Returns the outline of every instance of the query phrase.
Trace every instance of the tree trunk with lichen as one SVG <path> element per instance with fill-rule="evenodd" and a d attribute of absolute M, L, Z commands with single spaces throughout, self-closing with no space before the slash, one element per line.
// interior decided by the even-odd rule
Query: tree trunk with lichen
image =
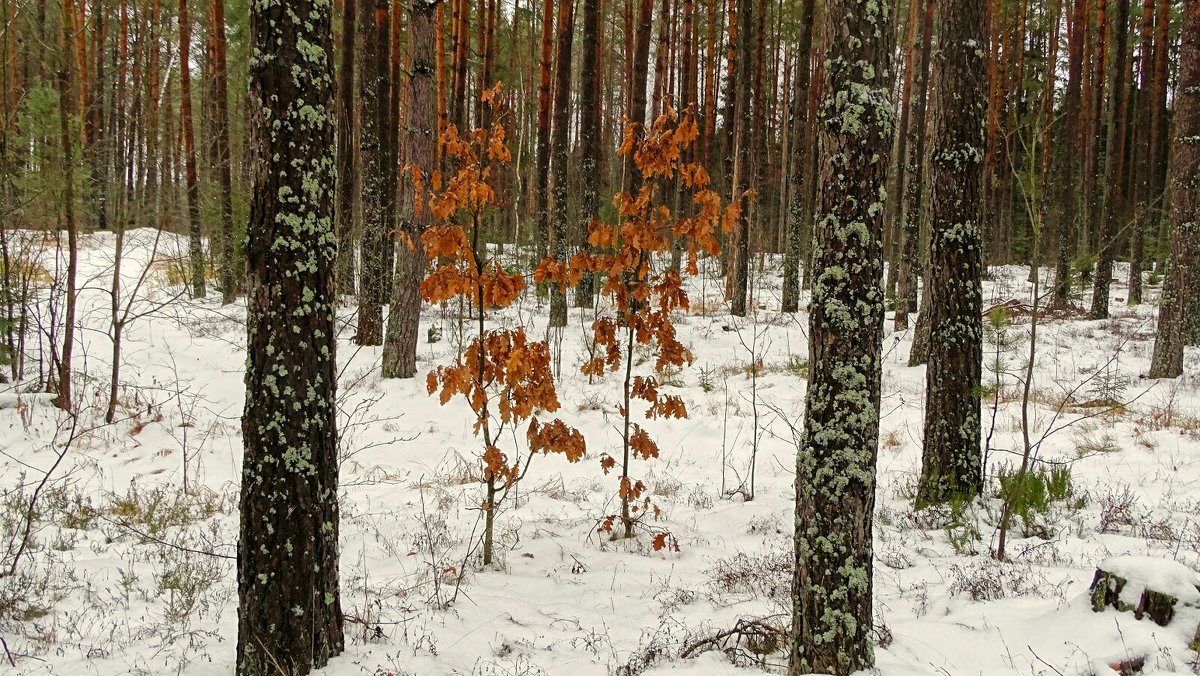
<path fill-rule="evenodd" d="M 392 275 L 396 185 L 396 162 L 395 125 L 391 116 L 390 27 L 391 0 L 372 0 L 373 11 L 362 22 L 365 30 L 360 97 L 363 106 L 361 130 L 363 177 L 361 260 L 359 309 L 357 327 L 357 344 L 367 346 L 377 346 L 383 343 L 383 304 L 389 300 Z"/>
<path fill-rule="evenodd" d="M 253 4 L 250 11 L 250 46 L 256 57 L 250 66 L 250 146 L 252 194 L 247 246 L 248 288 L 246 400 L 242 426 L 244 442 L 238 556 L 238 614 L 237 669 L 238 675 L 305 674 L 328 663 L 344 646 L 338 572 L 338 474 L 336 414 L 336 339 L 334 272 L 338 241 L 332 221 L 334 171 L 331 4 L 314 0 L 283 0 Z"/>
<path fill-rule="evenodd" d="M 939 48 L 933 63 L 933 119 L 930 160 L 931 174 L 930 208 L 931 223 L 928 306 L 930 332 L 925 415 L 924 449 L 917 505 L 941 503 L 955 497 L 975 497 L 982 489 L 980 398 L 982 351 L 982 237 L 980 220 L 982 165 L 985 149 L 984 129 L 986 106 L 983 57 L 977 46 L 985 43 L 984 12 L 977 0 L 945 0 L 939 5 L 936 31 Z"/>
<path fill-rule="evenodd" d="M 884 315 L 882 230 L 886 177 L 894 128 L 890 43 L 891 23 L 889 4 L 868 0 L 827 0 L 825 13 L 826 69 L 818 122 L 822 178 L 819 194 L 810 315 L 810 357 L 813 366 L 808 387 L 802 447 L 797 455 L 792 644 L 790 648 L 789 675 L 816 672 L 844 675 L 873 666 L 872 631 L 872 530 L 879 423 L 882 339 Z"/>
<path fill-rule="evenodd" d="M 353 295 L 355 290 L 356 255 L 353 234 L 355 193 L 357 170 L 354 148 L 357 131 L 355 121 L 355 89 L 354 64 L 357 24 L 357 0 L 343 0 L 340 64 L 337 97 L 337 148 L 336 153 L 338 173 L 336 191 L 335 214 L 339 251 L 336 275 L 338 293 Z"/>
<path fill-rule="evenodd" d="M 1180 63 L 1179 83 L 1176 98 L 1171 166 L 1173 185 L 1169 187 L 1170 249 L 1170 257 L 1164 282 L 1152 362 L 1149 374 L 1151 378 L 1178 377 L 1183 373 L 1183 348 L 1194 335 L 1200 313 L 1200 296 L 1196 293 L 1200 285 L 1200 162 L 1200 0 L 1188 0 L 1185 4 Z"/>
<path fill-rule="evenodd" d="M 913 108 L 908 129 L 904 131 L 908 136 L 906 157 L 900 159 L 906 163 L 902 193 L 903 202 L 899 209 L 901 226 L 898 231 L 901 241 L 901 255 L 898 262 L 896 300 L 894 316 L 894 329 L 899 332 L 909 328 L 909 314 L 917 309 L 917 293 L 921 253 L 920 240 L 921 222 L 924 215 L 924 173 L 927 141 L 926 116 L 928 107 L 932 36 L 935 11 L 935 0 L 927 0 L 922 19 L 919 50 L 914 67 L 915 96 L 911 104 Z"/>
<path fill-rule="evenodd" d="M 796 62 L 795 89 L 791 101 L 792 147 L 790 173 L 791 196 L 787 217 L 783 271 L 782 312 L 798 312 L 800 291 L 800 266 L 804 248 L 803 239 L 810 230 L 812 218 L 812 204 L 808 198 L 811 193 L 809 186 L 814 178 L 808 170 L 815 143 L 810 133 L 808 102 L 812 74 L 811 61 L 815 7 L 815 0 L 802 0 L 799 24 L 799 35 Z"/>

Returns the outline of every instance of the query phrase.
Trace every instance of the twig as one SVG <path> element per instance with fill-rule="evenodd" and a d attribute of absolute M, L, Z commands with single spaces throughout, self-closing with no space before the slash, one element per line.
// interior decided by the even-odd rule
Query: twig
<path fill-rule="evenodd" d="M 135 527 L 124 520 L 115 520 L 100 514 L 96 515 L 103 521 L 127 530 L 147 540 L 163 546 L 187 553 L 203 555 L 229 560 L 236 560 L 236 556 L 223 554 L 213 551 L 209 551 L 199 550 L 168 542 L 147 533 Z M 233 546 L 231 545 L 220 545 L 223 546 Z"/>
<path fill-rule="evenodd" d="M 1031 646 L 1027 644 L 1027 647 L 1033 656 L 1040 662 L 1044 665 L 1052 670 L 1061 676 L 1065 676 L 1062 671 L 1047 662 L 1043 659 L 1033 650 Z"/>

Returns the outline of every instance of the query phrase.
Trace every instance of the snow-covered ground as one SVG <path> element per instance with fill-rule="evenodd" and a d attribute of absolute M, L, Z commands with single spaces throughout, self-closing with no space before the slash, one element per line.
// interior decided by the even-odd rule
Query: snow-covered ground
<path fill-rule="evenodd" d="M 561 345 L 560 417 L 585 433 L 589 453 L 581 463 L 539 456 L 497 522 L 498 566 L 482 571 L 470 555 L 479 533 L 478 452 L 470 411 L 458 398 L 443 406 L 427 394 L 424 371 L 451 360 L 459 345 L 457 307 L 427 308 L 421 324 L 442 327 L 442 341 L 420 344 L 418 379 L 381 381 L 380 349 L 354 346 L 354 306 L 343 307 L 340 346 L 342 596 L 348 648 L 322 674 L 724 674 L 782 670 L 783 653 L 743 642 L 734 666 L 720 650 L 682 658 L 689 647 L 747 617 L 786 624 L 792 550 L 794 438 L 804 410 L 807 317 L 779 314 L 779 265 L 767 259 L 755 279 L 756 314 L 746 320 L 730 318 L 713 274 L 692 280 L 692 310 L 676 319 L 680 336 L 696 357 L 693 365 L 666 379 L 691 412 L 690 419 L 643 422 L 662 448 L 661 458 L 634 462 L 633 475 L 646 481 L 682 551 L 654 552 L 647 537 L 621 542 L 596 534 L 597 519 L 613 512 L 618 479 L 601 471 L 599 455 L 619 448 L 616 375 L 592 382 L 580 373 L 591 311 L 574 310 Z M 0 532 L 7 546 L 22 518 L 22 506 L 73 436 L 39 501 L 34 542 L 14 574 L 0 578 L 0 631 L 20 673 L 97 674 L 232 673 L 236 627 L 237 482 L 241 464 L 240 414 L 243 406 L 244 305 L 187 299 L 168 279 L 170 264 L 154 265 L 126 332 L 117 423 L 103 425 L 112 348 L 108 335 L 113 237 L 106 233 L 83 238 L 77 385 L 81 413 L 76 427 L 42 397 L 0 393 Z M 1093 613 L 1087 590 L 1098 562 L 1133 553 L 1200 567 L 1200 356 L 1190 349 L 1179 381 L 1146 381 L 1156 314 L 1152 301 L 1133 309 L 1115 300 L 1110 321 L 1049 317 L 1039 331 L 1031 405 L 1031 432 L 1039 459 L 1070 470 L 1070 494 L 1029 519 L 1016 519 L 1006 564 L 991 560 L 1000 505 L 993 482 L 986 501 L 965 510 L 913 513 L 911 503 L 920 462 L 925 369 L 906 367 L 912 332 L 885 336 L 881 439 L 875 530 L 876 656 L 884 674 L 1087 674 L 1111 671 L 1105 664 L 1145 655 L 1147 673 L 1191 673 L 1194 624 L 1157 625 L 1124 612 Z M 987 306 L 1015 301 L 1011 322 L 985 344 L 985 385 L 995 383 L 997 355 L 1002 367 L 1000 397 L 985 399 L 984 432 L 990 435 L 989 472 L 1019 463 L 1022 444 L 1018 379 L 1028 356 L 1027 269 L 999 268 L 984 288 Z M 546 307 L 531 293 L 496 320 L 544 335 Z M 123 277 L 130 286 L 148 264 L 155 235 L 144 230 L 130 233 Z M 185 243 L 164 235 L 158 256 L 177 255 Z M 504 443 L 509 454 L 524 448 L 523 435 Z M 1113 299 L 1124 299 L 1125 283 L 1117 281 Z"/>

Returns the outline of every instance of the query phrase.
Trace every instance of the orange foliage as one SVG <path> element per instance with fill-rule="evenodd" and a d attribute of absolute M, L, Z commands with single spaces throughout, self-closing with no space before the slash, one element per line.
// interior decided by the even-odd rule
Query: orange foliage
<path fill-rule="evenodd" d="M 560 406 L 552 377 L 550 347 L 543 341 L 530 341 L 523 329 L 486 329 L 483 322 L 487 309 L 507 307 L 517 300 L 526 286 L 523 276 L 505 270 L 499 261 L 487 259 L 486 243 L 480 243 L 482 218 L 499 204 L 491 183 L 494 168 L 511 162 L 503 125 L 498 120 L 490 130 L 477 129 L 462 137 L 454 125 L 446 128 L 439 143 L 457 172 L 447 180 L 435 173 L 428 189 L 419 191 L 435 222 L 421 237 L 432 269 L 420 286 L 421 297 L 434 304 L 461 297 L 476 305 L 480 314 L 478 333 L 454 364 L 439 366 L 427 375 L 428 394 L 437 394 L 443 406 L 458 395 L 465 399 L 475 414 L 474 433 L 484 439 L 484 449 L 480 458 L 483 478 L 488 485 L 488 499 L 482 502 L 483 510 L 494 510 L 497 490 L 510 488 L 520 477 L 522 468 L 495 444 L 504 431 L 528 421 L 527 438 L 531 452 L 562 453 L 571 463 L 580 460 L 587 450 L 583 436 L 560 420 L 542 424 L 535 416 L 538 412 L 556 412 Z M 499 85 L 485 92 L 482 99 L 490 105 L 498 100 Z M 413 180 L 419 186 L 422 176 L 414 169 Z"/>
<path fill-rule="evenodd" d="M 688 274 L 697 275 L 700 254 L 715 255 L 720 252 L 718 233 L 734 231 L 740 213 L 735 205 L 723 207 L 718 194 L 708 187 L 709 175 L 702 165 L 686 161 L 687 151 L 699 135 L 694 108 L 680 114 L 669 108 L 649 127 L 626 123 L 619 153 L 631 159 L 645 181 L 636 194 L 618 193 L 612 202 L 620 218 L 615 225 L 596 220 L 589 223 L 588 242 L 594 250 L 575 254 L 567 264 L 548 259 L 537 267 L 535 280 L 574 286 L 585 272 L 594 272 L 605 279 L 601 292 L 612 299 L 617 316 L 599 316 L 591 323 L 596 355 L 580 368 L 584 374 L 596 377 L 628 367 L 633 344 L 650 346 L 655 352 L 655 371 L 690 365 L 694 356 L 678 339 L 670 314 L 688 309 L 690 303 L 679 272 L 653 265 L 654 258 L 669 253 L 674 243 L 683 249 Z M 628 455 L 648 459 L 659 456 L 659 447 L 641 426 L 629 425 L 619 491 L 626 534 L 630 534 L 636 512 L 639 519 L 651 510 L 656 519 L 660 511 L 644 495 L 644 484 L 629 480 Z M 628 396 L 648 403 L 646 418 L 684 418 L 688 414 L 682 398 L 660 394 L 656 377 L 639 375 L 632 379 Z M 677 215 L 661 203 L 660 191 L 677 181 L 690 195 L 690 203 Z M 606 474 L 617 465 L 617 460 L 605 453 L 599 462 Z M 674 542 L 667 532 L 654 539 L 656 551 Z M 612 515 L 601 521 L 600 530 L 610 533 L 617 517 Z M 627 420 L 631 413 L 621 404 L 618 409 Z"/>

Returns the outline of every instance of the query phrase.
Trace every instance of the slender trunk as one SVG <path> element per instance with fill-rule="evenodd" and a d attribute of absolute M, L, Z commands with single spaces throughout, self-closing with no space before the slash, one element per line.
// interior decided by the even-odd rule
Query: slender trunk
<path fill-rule="evenodd" d="M 193 298 L 203 298 L 206 294 L 205 263 L 200 215 L 200 197 L 195 148 L 191 99 L 191 74 L 190 70 L 191 24 L 188 14 L 188 0 L 179 0 L 178 11 L 179 30 L 180 116 L 185 172 L 188 221 L 189 225 L 189 255 L 191 278 L 191 290 Z"/>
<path fill-rule="evenodd" d="M 549 197 L 550 141 L 552 109 L 552 63 L 554 7 L 554 0 L 543 0 L 538 84 L 537 95 L 536 179 L 537 250 L 536 257 L 540 258 L 548 255 L 549 235 Z"/>
<path fill-rule="evenodd" d="M 454 35 L 454 50 L 453 67 L 454 73 L 452 111 L 451 122 L 456 125 L 460 132 L 466 132 L 468 125 L 466 100 L 467 58 L 470 24 L 470 0 L 456 0 L 454 6 L 456 11 L 452 12 L 452 20 L 455 24 Z"/>
<path fill-rule="evenodd" d="M 337 122 L 336 143 L 337 177 L 335 211 L 335 228 L 338 238 L 338 256 L 336 268 L 337 291 L 342 294 L 353 295 L 355 291 L 356 256 L 354 237 L 354 208 L 358 166 L 354 156 L 354 145 L 357 134 L 355 114 L 355 91 L 354 62 L 357 27 L 357 7 L 360 0 L 343 0 L 339 74 L 337 98 Z"/>
<path fill-rule="evenodd" d="M 1069 305 L 1071 293 L 1071 257 L 1078 236 L 1079 192 L 1078 172 L 1079 166 L 1077 140 L 1081 134 L 1083 60 L 1083 43 L 1088 24 L 1086 12 L 1087 0 L 1074 0 L 1068 39 L 1068 65 L 1067 82 L 1062 105 L 1061 143 L 1054 155 L 1056 166 L 1053 176 L 1058 213 L 1056 221 L 1058 236 L 1055 281 L 1051 306 L 1063 308 Z"/>
<path fill-rule="evenodd" d="M 755 24 L 753 0 L 741 0 L 738 10 L 738 54 L 736 62 L 736 73 L 732 80 L 736 83 L 736 115 L 737 125 L 731 198 L 740 202 L 740 213 L 738 217 L 732 269 L 731 312 L 734 316 L 745 316 L 747 312 L 748 278 L 749 266 L 750 211 L 752 204 L 750 197 L 744 194 L 754 187 L 753 141 L 755 124 L 752 114 L 756 52 L 751 48 Z"/>
<path fill-rule="evenodd" d="M 76 277 L 78 265 L 77 230 L 75 207 L 74 136 L 73 123 L 75 98 L 72 91 L 74 66 L 73 57 L 69 50 L 73 8 L 70 0 L 61 0 L 63 43 L 63 60 L 57 76 L 59 100 L 60 141 L 62 153 L 63 193 L 63 214 L 68 240 L 68 258 L 66 279 L 62 282 L 65 286 L 65 299 L 66 303 L 61 347 L 57 368 L 57 394 L 55 405 L 64 411 L 72 412 L 74 404 L 72 394 L 72 365 L 74 342 L 76 306 Z"/>
<path fill-rule="evenodd" d="M 911 151 L 905 159 L 906 165 L 903 189 L 903 204 L 900 209 L 902 250 L 897 278 L 896 309 L 894 315 L 894 331 L 903 331 L 908 329 L 908 314 L 917 308 L 918 272 L 921 268 L 921 249 L 919 245 L 924 208 L 924 174 L 927 137 L 926 120 L 933 25 L 936 8 L 935 0 L 926 0 L 921 27 L 920 47 L 915 66 L 915 91 L 910 125 L 907 131 Z"/>
<path fill-rule="evenodd" d="M 910 0 L 905 40 L 903 46 L 903 78 L 899 97 L 900 113 L 897 128 L 893 169 L 888 186 L 889 195 L 899 195 L 903 187 L 906 174 L 909 136 L 907 132 L 912 108 L 911 102 L 914 71 L 914 59 L 918 47 L 916 29 L 919 16 L 918 9 L 923 5 L 918 1 Z M 903 236 L 901 230 L 901 217 L 902 199 L 892 199 L 887 202 L 884 230 L 885 242 L 885 253 L 889 258 L 886 288 L 888 294 L 894 297 L 898 283 L 898 275 L 902 257 Z"/>
<path fill-rule="evenodd" d="M 215 135 L 213 165 L 219 184 L 219 202 L 221 225 L 221 252 L 220 281 L 222 292 L 222 302 L 227 305 L 235 300 L 239 278 L 235 242 L 232 199 L 233 188 L 232 184 L 227 75 L 224 0 L 210 0 L 210 23 L 209 27 L 215 60 L 212 70 L 214 79 L 213 90 L 215 96 L 214 115 L 214 127 Z"/>
<path fill-rule="evenodd" d="M 628 121 L 640 125 L 647 124 L 646 116 L 648 67 L 653 6 L 653 0 L 640 0 L 634 38 L 633 58 L 630 86 L 630 103 Z M 640 191 L 642 184 L 642 173 L 636 170 L 630 162 L 625 174 L 625 191 L 635 195 Z"/>
<path fill-rule="evenodd" d="M 1125 208 L 1125 165 L 1128 104 L 1129 93 L 1126 85 L 1129 23 L 1128 17 L 1129 11 L 1128 2 L 1117 2 L 1117 13 L 1113 39 L 1114 57 L 1107 146 L 1105 156 L 1105 178 L 1108 196 L 1104 205 L 1103 231 L 1097 243 L 1098 251 L 1090 316 L 1093 320 L 1107 318 L 1109 314 L 1109 295 L 1115 251 Z"/>
<path fill-rule="evenodd" d="M 395 214 L 395 152 L 390 58 L 391 0 L 370 0 L 369 6 L 373 7 L 373 21 L 364 23 L 367 30 L 364 41 L 360 98 L 363 105 L 361 138 L 363 173 L 363 226 L 359 308 L 356 339 L 359 345 L 376 346 L 383 344 L 383 304 L 389 300 L 389 284 L 392 280 L 391 249 L 393 241 L 391 232 Z"/>
<path fill-rule="evenodd" d="M 580 123 L 579 134 L 580 156 L 580 175 L 586 178 L 581 183 L 581 206 L 580 247 L 585 252 L 591 252 L 588 240 L 589 223 L 599 217 L 599 195 L 603 188 L 601 179 L 605 174 L 602 151 L 602 136 L 600 110 L 600 62 L 601 0 L 583 0 L 583 22 L 581 75 L 583 80 L 580 96 Z M 584 272 L 576 289 L 575 302 L 578 307 L 590 308 L 594 306 L 596 278 L 593 272 Z"/>
<path fill-rule="evenodd" d="M 552 229 L 550 233 L 550 257 L 563 263 L 567 260 L 568 180 L 568 163 L 570 152 L 568 137 L 571 72 L 574 26 L 574 0 L 559 0 L 557 31 L 556 64 L 553 111 L 553 128 L 551 142 L 551 149 L 553 169 L 553 202 Z M 549 327 L 565 327 L 567 322 L 565 289 L 559 284 L 553 284 L 551 288 Z"/>
<path fill-rule="evenodd" d="M 1168 148 L 1167 96 L 1170 43 L 1169 29 L 1172 7 L 1170 0 L 1158 0 L 1157 13 L 1158 20 L 1155 28 L 1153 73 L 1151 99 L 1151 158 L 1154 174 L 1152 190 L 1155 215 L 1156 241 L 1159 251 L 1165 253 L 1168 237 L 1168 223 L 1166 203 L 1169 197 L 1166 193 Z M 1160 253 L 1156 261 L 1156 269 L 1161 263 L 1164 256 Z"/>

